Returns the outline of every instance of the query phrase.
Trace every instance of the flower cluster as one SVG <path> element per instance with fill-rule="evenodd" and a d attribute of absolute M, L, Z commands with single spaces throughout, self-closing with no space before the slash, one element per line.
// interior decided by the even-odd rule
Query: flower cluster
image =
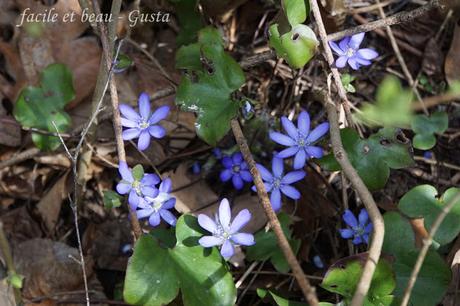
<path fill-rule="evenodd" d="M 156 174 L 143 173 L 143 168 L 139 165 L 130 171 L 126 162 L 120 162 L 119 168 L 119 172 L 122 178 L 116 187 L 117 192 L 122 195 L 129 194 L 128 198 L 128 202 L 132 210 L 136 212 L 138 219 L 149 218 L 149 224 L 154 227 L 160 224 L 160 217 L 173 227 L 176 223 L 176 218 L 169 210 L 175 206 L 176 199 L 170 195 L 171 189 L 171 180 L 167 178 L 160 182 L 160 178 Z M 160 183 L 159 187 L 155 187 Z"/>
<path fill-rule="evenodd" d="M 163 138 L 167 131 L 161 126 L 156 124 L 168 116 L 169 112 L 169 106 L 161 106 L 151 114 L 150 100 L 147 93 L 141 93 L 138 99 L 139 109 L 139 114 L 130 106 L 126 104 L 122 104 L 119 106 L 120 112 L 123 117 L 121 119 L 121 125 L 128 128 L 121 133 L 124 140 L 129 140 L 138 138 L 138 149 L 141 151 L 147 149 L 150 144 L 151 137 L 158 138 Z"/>
<path fill-rule="evenodd" d="M 378 54 L 375 50 L 368 48 L 359 49 L 360 46 L 364 38 L 365 34 L 364 32 L 348 37 L 346 37 L 342 40 L 338 44 L 332 41 L 328 42 L 333 51 L 339 56 L 336 61 L 335 64 L 337 68 L 344 68 L 347 63 L 354 70 L 358 70 L 362 66 L 367 66 L 371 64 L 371 60 L 376 58 Z"/>
<path fill-rule="evenodd" d="M 254 235 L 247 233 L 240 233 L 239 231 L 248 223 L 251 218 L 251 213 L 246 209 L 241 210 L 233 220 L 231 220 L 231 209 L 228 201 L 225 197 L 221 202 L 219 206 L 218 212 L 215 216 L 214 220 L 204 214 L 198 215 L 198 222 L 201 227 L 213 235 L 205 236 L 199 239 L 199 244 L 204 247 L 222 246 L 220 252 L 225 259 L 229 259 L 234 253 L 234 245 L 250 246 L 255 244 Z"/>
<path fill-rule="evenodd" d="M 352 243 L 358 245 L 364 243 L 368 244 L 369 240 L 369 236 L 373 229 L 373 224 L 369 221 L 369 217 L 367 212 L 364 208 L 360 212 L 357 220 L 353 213 L 347 209 L 343 215 L 343 219 L 348 226 L 348 228 L 344 229 L 340 229 L 341 236 L 345 239 L 349 239 L 353 238 Z"/>

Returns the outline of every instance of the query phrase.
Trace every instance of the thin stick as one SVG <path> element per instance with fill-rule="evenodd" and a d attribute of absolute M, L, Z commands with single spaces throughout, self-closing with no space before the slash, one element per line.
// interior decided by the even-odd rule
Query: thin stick
<path fill-rule="evenodd" d="M 344 37 L 349 36 L 363 32 L 368 32 L 380 28 L 397 24 L 408 22 L 413 20 L 424 15 L 428 12 L 435 8 L 439 8 L 441 6 L 439 0 L 431 0 L 429 3 L 411 11 L 407 12 L 401 12 L 393 15 L 389 17 L 365 24 L 328 35 L 327 38 L 328 41 L 333 41 L 338 40 Z"/>
<path fill-rule="evenodd" d="M 40 149 L 36 148 L 31 148 L 16 155 L 9 159 L 2 162 L 0 162 L 0 170 L 6 167 L 8 167 L 32 158 L 40 154 L 41 153 Z"/>
<path fill-rule="evenodd" d="M 319 34 L 323 47 L 325 57 L 331 71 L 337 91 L 341 100 L 341 105 L 344 109 L 347 122 L 350 127 L 354 127 L 352 116 L 350 110 L 350 103 L 346 95 L 346 90 L 344 89 L 338 69 L 334 65 L 334 59 L 332 51 L 328 43 L 327 35 L 326 30 L 324 24 L 322 20 L 321 13 L 318 5 L 317 0 L 311 0 L 310 3 L 313 14 L 318 26 L 318 30 Z"/>
<path fill-rule="evenodd" d="M 423 246 L 420 252 L 415 265 L 413 269 L 406 288 L 402 299 L 401 306 L 407 306 L 408 303 L 419 272 L 423 264 L 425 258 L 430 247 L 433 242 L 433 238 L 440 226 L 443 221 L 447 215 L 454 206 L 460 199 L 460 191 L 453 199 L 443 206 L 441 211 L 433 223 L 428 236 L 423 242 Z"/>
<path fill-rule="evenodd" d="M 426 108 L 419 92 L 417 88 L 414 80 L 405 62 L 404 58 L 401 53 L 397 42 L 392 30 L 390 26 L 385 26 L 386 32 L 399 63 L 400 63 L 402 69 L 405 76 L 413 90 L 423 109 L 424 113 L 428 115 L 428 112 Z M 386 17 L 385 13 L 382 7 L 379 7 L 379 13 L 382 18 Z M 380 3 L 378 0 L 377 0 L 379 4 Z"/>
<path fill-rule="evenodd" d="M 311 286 L 293 252 L 286 237 L 283 232 L 279 221 L 276 214 L 273 210 L 263 182 L 251 153 L 245 137 L 237 119 L 232 119 L 231 125 L 234 136 L 247 163 L 255 184 L 260 202 L 262 205 L 277 238 L 279 247 L 280 247 L 306 299 L 311 306 L 317 306 L 319 302 L 315 292 L 315 288 Z"/>
<path fill-rule="evenodd" d="M 324 101 L 328 115 L 330 127 L 330 132 L 331 142 L 335 158 L 341 166 L 342 170 L 356 191 L 366 208 L 374 227 L 372 241 L 369 250 L 368 258 L 364 266 L 362 274 L 350 306 L 361 306 L 369 289 L 373 274 L 380 256 L 383 243 L 384 233 L 384 222 L 379 210 L 371 194 L 365 185 L 350 161 L 342 143 L 338 121 L 338 117 L 335 104 L 331 100 L 329 94 L 325 92 L 324 97 Z"/>
<path fill-rule="evenodd" d="M 113 117 L 112 118 L 116 142 L 117 151 L 119 162 L 126 161 L 126 156 L 122 134 L 122 129 L 119 108 L 118 96 L 115 79 L 111 76 L 109 84 L 111 99 Z M 110 46 L 108 37 L 115 40 L 116 32 L 116 27 L 109 27 L 108 35 L 107 37 L 106 28 L 103 23 L 99 23 L 100 31 L 100 36 L 103 48 L 104 56 L 108 69 L 111 69 L 113 63 L 112 50 L 109 46 Z M 142 229 L 135 213 L 129 206 L 130 216 L 130 220 L 135 238 L 138 239 L 142 234 Z M 121 0 L 114 0 L 112 3 L 111 14 L 113 22 L 116 24 L 121 7 Z M 96 14 L 100 14 L 100 8 L 97 1 L 93 0 L 93 6 Z"/>

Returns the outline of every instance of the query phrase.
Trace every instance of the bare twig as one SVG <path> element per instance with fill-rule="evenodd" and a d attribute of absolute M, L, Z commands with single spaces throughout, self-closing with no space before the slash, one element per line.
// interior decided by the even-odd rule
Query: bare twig
<path fill-rule="evenodd" d="M 327 35 L 326 30 L 324 24 L 322 20 L 321 13 L 318 5 L 317 0 L 311 0 L 310 3 L 313 14 L 318 26 L 318 30 L 319 34 L 323 47 L 325 57 L 331 71 L 337 91 L 341 100 L 341 105 L 344 109 L 347 122 L 350 127 L 354 127 L 353 121 L 350 110 L 350 103 L 346 95 L 346 90 L 344 89 L 338 69 L 334 65 L 334 58 L 330 47 L 328 43 Z"/>
<path fill-rule="evenodd" d="M 427 108 L 428 108 L 441 104 L 452 102 L 453 100 L 457 100 L 460 99 L 460 94 L 448 92 L 444 94 L 436 96 L 428 97 L 423 99 L 424 103 L 422 104 L 417 102 L 413 102 L 412 105 L 412 109 L 417 111 L 423 109 L 423 105 Z"/>
<path fill-rule="evenodd" d="M 435 8 L 439 8 L 441 6 L 439 0 L 431 0 L 429 3 L 411 11 L 407 12 L 401 12 L 393 15 L 389 17 L 365 24 L 328 35 L 327 38 L 328 41 L 333 41 L 338 40 L 344 37 L 349 36 L 363 32 L 368 32 L 380 28 L 397 24 L 411 21 L 419 17 L 424 15 L 428 12 Z"/>
<path fill-rule="evenodd" d="M 122 134 L 122 129 L 119 108 L 118 96 L 115 79 L 112 77 L 110 80 L 109 85 L 111 97 L 113 118 L 112 118 L 115 135 L 117 151 L 119 162 L 126 161 L 126 156 Z M 99 23 L 100 31 L 100 36 L 103 48 L 104 56 L 108 69 L 111 69 L 113 63 L 112 50 L 110 48 L 109 39 L 115 39 L 116 35 L 116 27 L 109 27 L 107 36 L 107 29 L 103 23 Z M 136 215 L 128 205 L 130 213 L 130 219 L 133 231 L 136 239 L 142 235 L 142 230 Z M 113 22 L 117 23 L 122 0 L 114 0 L 112 3 L 111 13 Z M 93 6 L 96 14 L 100 14 L 100 9 L 97 1 L 93 0 Z"/>
<path fill-rule="evenodd" d="M 366 208 L 374 227 L 372 241 L 369 250 L 369 256 L 364 266 L 362 274 L 350 306 L 361 306 L 369 289 L 373 274 L 380 256 L 384 237 L 384 226 L 383 219 L 377 206 L 371 194 L 365 185 L 350 161 L 346 152 L 343 147 L 339 129 L 337 112 L 335 104 L 332 102 L 328 93 L 324 93 L 324 101 L 328 115 L 330 126 L 330 132 L 331 142 L 335 158 L 341 166 L 342 170 L 356 191 Z"/>
<path fill-rule="evenodd" d="M 0 162 L 0 170 L 6 167 L 8 167 L 32 158 L 40 154 L 40 149 L 36 148 L 31 148 L 16 155 L 9 159 L 2 162 Z"/>
<path fill-rule="evenodd" d="M 286 237 L 283 232 L 279 221 L 276 214 L 273 210 L 263 182 L 251 153 L 245 137 L 242 131 L 239 122 L 234 118 L 231 122 L 232 131 L 248 166 L 254 181 L 260 201 L 269 220 L 278 241 L 278 244 L 291 268 L 296 279 L 306 299 L 311 306 L 317 306 L 319 302 L 315 292 L 315 288 L 311 286 L 293 252 Z"/>
<path fill-rule="evenodd" d="M 413 78 L 405 62 L 404 58 L 401 53 L 397 42 L 395 36 L 394 38 L 393 32 L 390 26 L 385 26 L 386 32 L 399 63 L 400 63 L 401 67 L 406 78 L 412 88 L 414 93 L 419 101 L 425 114 L 429 114 L 426 108 L 419 92 L 416 86 Z M 384 18 L 386 17 L 382 7 L 378 7 L 379 11 L 381 17 Z"/>
<path fill-rule="evenodd" d="M 460 191 L 445 205 L 443 206 L 441 211 L 433 223 L 428 236 L 423 242 L 423 246 L 420 252 L 409 279 L 408 284 L 404 292 L 403 298 L 400 306 L 407 306 L 408 303 L 419 272 L 422 266 L 428 251 L 430 247 L 433 242 L 433 238 L 440 226 L 443 221 L 447 215 L 454 206 L 460 199 Z"/>

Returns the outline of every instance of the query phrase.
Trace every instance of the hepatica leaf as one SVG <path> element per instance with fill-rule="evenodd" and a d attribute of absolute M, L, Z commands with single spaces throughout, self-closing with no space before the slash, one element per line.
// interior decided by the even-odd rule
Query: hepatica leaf
<path fill-rule="evenodd" d="M 357 256 L 353 256 L 348 258 L 343 259 L 328 270 L 328 271 L 320 286 L 331 292 L 340 294 L 344 299 L 347 305 L 353 297 L 356 288 L 361 276 L 363 268 L 363 261 Z M 367 295 L 364 302 L 364 305 L 369 306 L 386 306 L 392 304 L 393 298 L 392 293 L 396 286 L 395 277 L 390 264 L 382 258 L 378 263 Z"/>
<path fill-rule="evenodd" d="M 71 119 L 64 110 L 65 105 L 75 98 L 75 92 L 72 83 L 72 75 L 69 69 L 63 64 L 51 64 L 42 71 L 40 78 L 40 83 L 39 87 L 29 86 L 22 90 L 16 102 L 13 112 L 15 117 L 23 126 L 36 128 L 53 132 L 57 132 L 52 122 L 54 121 L 60 132 L 64 132 L 70 127 Z M 33 133 L 32 138 L 37 147 L 43 150 L 53 150 L 60 146 L 60 140 L 56 137 Z"/>
<path fill-rule="evenodd" d="M 282 297 L 276 293 L 272 291 L 261 289 L 257 289 L 257 293 L 259 297 L 263 299 L 269 297 L 272 299 L 274 304 L 280 306 L 309 306 L 305 303 L 293 301 L 292 301 Z M 319 306 L 333 306 L 335 305 L 327 302 L 319 302 Z"/>
<path fill-rule="evenodd" d="M 419 251 L 415 246 L 414 235 L 411 226 L 408 221 L 396 212 L 389 212 L 384 215 L 385 233 L 383 248 L 384 253 L 394 256 L 393 268 L 396 275 L 396 288 L 394 292 L 395 297 L 402 298 L 411 273 L 417 259 Z M 426 306 L 435 306 L 441 301 L 450 282 L 451 277 L 451 273 L 449 268 L 439 254 L 432 250 L 429 250 L 420 271 L 413 289 L 409 305 Z"/>
<path fill-rule="evenodd" d="M 387 182 L 390 172 L 390 168 L 394 169 L 398 169 L 409 166 L 413 164 L 412 153 L 410 143 L 401 133 L 398 129 L 392 128 L 384 128 L 372 135 L 367 139 L 361 139 L 355 130 L 349 128 L 341 129 L 341 136 L 344 147 L 352 164 L 368 188 L 375 190 L 383 188 Z M 332 153 L 319 160 L 319 163 L 326 169 L 332 171 L 341 170 Z"/>
<path fill-rule="evenodd" d="M 266 231 L 263 229 L 254 235 L 255 237 L 256 244 L 247 248 L 246 256 L 250 260 L 266 260 L 270 259 L 276 270 L 282 273 L 287 273 L 290 269 L 290 268 L 281 250 L 278 245 L 276 236 L 272 230 Z M 278 216 L 283 230 L 294 252 L 297 253 L 300 247 L 300 240 L 293 238 L 291 230 L 289 228 L 291 221 L 288 215 L 281 213 Z"/>
<path fill-rule="evenodd" d="M 413 188 L 402 197 L 399 203 L 399 209 L 410 218 L 424 218 L 424 225 L 428 231 L 431 229 L 432 225 L 437 217 L 441 212 L 443 208 L 456 194 L 460 192 L 459 188 L 452 187 L 445 191 L 443 195 L 439 197 L 437 190 L 433 186 L 427 185 L 420 185 Z M 455 239 L 460 232 L 460 199 L 453 207 L 447 215 L 434 236 L 434 240 L 443 246 Z"/>
<path fill-rule="evenodd" d="M 133 256 L 128 264 L 124 290 L 124 297 L 127 302 L 134 305 L 158 306 L 170 303 L 177 295 L 180 289 L 184 306 L 201 306 L 206 305 L 229 306 L 234 305 L 236 298 L 236 289 L 231 275 L 216 248 L 206 250 L 197 243 L 202 234 L 195 217 L 188 215 L 183 215 L 178 220 L 176 227 L 176 236 L 177 242 L 173 248 L 165 248 L 161 246 L 159 240 L 149 235 L 142 236 L 136 244 Z"/>
<path fill-rule="evenodd" d="M 413 144 L 415 148 L 423 150 L 428 150 L 432 148 L 436 143 L 435 133 L 443 134 L 447 130 L 448 124 L 448 117 L 447 113 L 443 112 L 435 112 L 430 116 L 422 115 L 418 115 L 414 117 L 411 123 L 411 128 L 416 134 L 413 139 Z"/>
<path fill-rule="evenodd" d="M 182 45 L 191 43 L 196 41 L 198 32 L 204 25 L 201 14 L 198 10 L 197 0 L 170 0 L 174 5 L 180 27 L 180 30 L 177 36 L 176 41 L 178 45 Z"/>
<path fill-rule="evenodd" d="M 282 2 L 283 10 L 285 13 L 288 20 L 289 24 L 293 27 L 304 22 L 306 20 L 307 16 L 307 12 L 309 12 L 309 2 L 304 0 L 283 0 Z"/>
<path fill-rule="evenodd" d="M 356 118 L 360 121 L 370 126 L 399 127 L 405 127 L 410 124 L 412 116 L 411 103 L 413 99 L 412 92 L 408 89 L 403 89 L 398 79 L 389 75 L 382 81 L 378 88 L 375 103 L 367 103 L 361 108 L 361 112 L 356 114 Z"/>
<path fill-rule="evenodd" d="M 176 56 L 176 68 L 187 70 L 188 74 L 183 77 L 177 91 L 176 103 L 186 110 L 197 113 L 196 131 L 199 136 L 211 145 L 215 145 L 230 129 L 230 120 L 238 114 L 239 103 L 233 100 L 231 96 L 245 81 L 244 74 L 237 62 L 224 51 L 223 43 L 218 30 L 208 27 L 201 30 L 198 35 L 198 43 L 181 47 Z"/>

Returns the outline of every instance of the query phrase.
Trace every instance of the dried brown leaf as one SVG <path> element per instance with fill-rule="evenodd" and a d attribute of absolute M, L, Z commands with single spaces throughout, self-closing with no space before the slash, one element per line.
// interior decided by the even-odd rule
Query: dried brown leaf
<path fill-rule="evenodd" d="M 460 64 L 460 25 L 457 24 L 455 28 L 452 42 L 448 53 L 447 54 L 444 64 L 444 68 L 447 82 L 451 85 L 454 82 L 460 80 L 460 68 L 459 70 Z"/>

